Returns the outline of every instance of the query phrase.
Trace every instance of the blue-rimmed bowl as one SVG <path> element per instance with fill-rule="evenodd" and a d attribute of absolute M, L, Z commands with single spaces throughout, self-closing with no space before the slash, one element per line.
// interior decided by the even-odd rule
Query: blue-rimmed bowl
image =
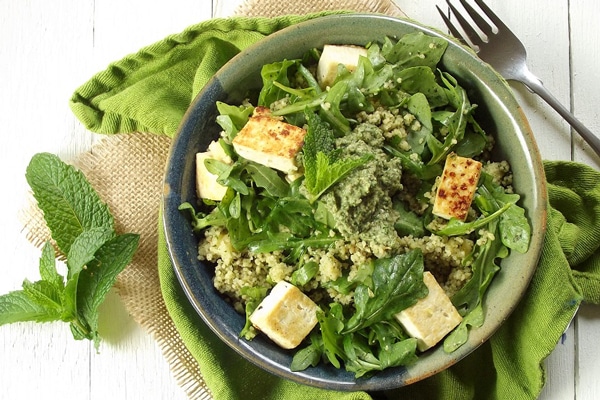
<path fill-rule="evenodd" d="M 195 180 L 195 153 L 205 150 L 210 141 L 218 137 L 221 128 L 215 123 L 217 100 L 232 104 L 241 102 L 249 90 L 260 88 L 260 69 L 265 63 L 301 57 L 305 51 L 328 43 L 363 45 L 387 36 L 394 37 L 417 31 L 447 39 L 443 34 L 414 22 L 380 15 L 360 14 L 345 14 L 316 18 L 279 31 L 248 48 L 225 65 L 196 97 L 186 114 L 172 145 L 166 171 L 163 207 L 165 234 L 175 272 L 190 302 L 202 320 L 228 345 L 244 357 L 269 372 L 308 385 L 337 390 L 385 390 L 411 384 L 444 370 L 470 353 L 487 340 L 509 316 L 524 294 L 537 265 L 545 229 L 546 205 L 543 169 L 539 154 L 529 126 L 508 85 L 498 74 L 467 49 L 451 40 L 442 61 L 443 68 L 455 76 L 468 91 L 472 101 L 478 104 L 477 117 L 487 131 L 496 135 L 496 158 L 508 160 L 513 168 L 515 190 L 522 195 L 522 203 L 534 230 L 529 251 L 525 254 L 512 254 L 501 262 L 501 269 L 485 297 L 485 325 L 471 331 L 468 342 L 450 355 L 439 346 L 422 354 L 416 363 L 408 367 L 391 368 L 368 378 L 355 379 L 353 374 L 324 364 L 301 372 L 291 372 L 289 368 L 293 354 L 280 348 L 261 335 L 250 341 L 239 339 L 239 333 L 244 325 L 244 317 L 236 312 L 215 290 L 212 283 L 213 269 L 197 259 L 198 242 L 189 223 L 177 208 L 184 202 L 196 203 Z"/>

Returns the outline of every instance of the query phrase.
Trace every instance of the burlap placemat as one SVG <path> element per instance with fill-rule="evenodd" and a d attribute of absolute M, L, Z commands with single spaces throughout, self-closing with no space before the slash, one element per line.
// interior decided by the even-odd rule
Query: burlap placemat
<path fill-rule="evenodd" d="M 157 228 L 158 212 L 161 199 L 163 176 L 171 139 L 165 136 L 146 133 L 135 133 L 102 137 L 89 151 L 78 156 L 73 164 L 83 172 L 104 201 L 108 204 L 114 216 L 117 230 L 121 232 L 134 232 L 141 235 L 139 249 L 131 263 L 118 277 L 115 288 L 124 305 L 134 320 L 150 333 L 157 342 L 171 368 L 173 375 L 190 399 L 208 400 L 213 398 L 203 379 L 199 366 L 181 340 L 163 302 L 157 271 Z M 335 1 L 307 0 L 300 2 L 283 2 L 279 0 L 248 0 L 237 9 L 234 15 L 257 17 L 272 17 L 290 14 L 301 14 L 329 10 L 349 10 L 359 12 L 375 12 L 394 16 L 405 17 L 404 13 L 390 0 L 339 0 Z M 50 236 L 41 213 L 33 204 L 29 205 L 20 213 L 27 238 L 37 246 L 41 246 Z"/>

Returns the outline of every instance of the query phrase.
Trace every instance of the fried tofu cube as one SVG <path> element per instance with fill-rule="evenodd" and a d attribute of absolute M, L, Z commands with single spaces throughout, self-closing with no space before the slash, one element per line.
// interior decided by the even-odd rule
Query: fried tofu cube
<path fill-rule="evenodd" d="M 410 336 L 417 339 L 417 347 L 420 351 L 424 351 L 434 346 L 456 327 L 460 324 L 462 318 L 446 294 L 431 273 L 427 271 L 424 274 L 424 282 L 429 290 L 428 295 L 424 298 L 420 299 L 416 304 L 396 314 L 396 318 Z"/>
<path fill-rule="evenodd" d="M 296 163 L 296 155 L 303 146 L 306 133 L 304 129 L 287 123 L 281 119 L 271 116 L 266 107 L 257 107 L 255 111 L 246 124 L 232 141 L 233 147 L 240 156 L 247 159 L 288 174 L 292 173 L 298 170 Z"/>
<path fill-rule="evenodd" d="M 475 193 L 481 172 L 482 164 L 478 161 L 468 158 L 461 157 L 452 152 L 447 156 L 444 169 L 438 187 L 432 212 L 433 214 L 446 219 L 455 218 L 462 221 L 466 219 L 470 207 Z"/>
<path fill-rule="evenodd" d="M 205 160 L 210 159 L 214 159 L 229 164 L 233 163 L 231 159 L 224 151 L 222 147 L 216 140 L 210 143 L 207 152 L 200 152 L 196 154 L 196 186 L 197 194 L 200 198 L 218 201 L 222 200 L 228 188 L 217 182 L 218 176 L 209 172 L 205 165 Z"/>
<path fill-rule="evenodd" d="M 318 306 L 305 294 L 295 286 L 285 281 L 279 281 L 251 315 L 250 320 L 254 327 L 265 334 L 283 349 L 292 349 L 298 346 L 317 324 L 317 314 Z"/>
<path fill-rule="evenodd" d="M 348 45 L 325 45 L 318 63 L 317 70 L 317 80 L 322 89 L 332 85 L 337 75 L 338 69 L 338 65 L 343 64 L 351 73 L 355 70 L 358 64 L 360 56 L 367 56 L 367 51 L 364 47 Z"/>

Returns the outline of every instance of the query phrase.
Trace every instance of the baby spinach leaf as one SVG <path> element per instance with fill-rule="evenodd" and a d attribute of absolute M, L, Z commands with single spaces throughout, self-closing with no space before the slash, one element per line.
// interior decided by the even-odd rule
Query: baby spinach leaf
<path fill-rule="evenodd" d="M 400 70 L 395 74 L 396 79 L 400 80 L 400 88 L 406 92 L 412 95 L 419 93 L 423 94 L 427 99 L 429 105 L 433 108 L 444 106 L 448 104 L 448 98 L 444 88 L 438 84 L 436 76 L 431 68 L 422 66 L 417 66 Z"/>
<path fill-rule="evenodd" d="M 413 152 L 418 154 L 422 154 L 426 144 L 432 134 L 433 130 L 431 110 L 431 107 L 425 95 L 421 93 L 416 93 L 409 98 L 406 105 L 409 112 L 417 118 L 421 125 L 421 129 L 414 131 L 415 130 L 410 130 L 407 140 L 410 145 Z"/>
<path fill-rule="evenodd" d="M 440 38 L 436 38 L 420 32 L 403 35 L 395 44 L 388 38 L 385 39 L 382 48 L 382 53 L 386 60 L 400 68 L 407 68 L 415 66 L 426 66 L 432 69 L 435 69 L 447 47 L 447 42 Z"/>
<path fill-rule="evenodd" d="M 374 261 L 374 268 L 372 278 L 373 288 L 360 284 L 355 291 L 355 303 L 356 311 L 348 321 L 344 329 L 344 333 L 350 333 L 378 322 L 392 318 L 395 314 L 417 302 L 420 298 L 425 297 L 428 291 L 423 281 L 423 274 L 424 266 L 422 252 L 417 249 L 407 253 L 384 259 L 378 259 Z"/>

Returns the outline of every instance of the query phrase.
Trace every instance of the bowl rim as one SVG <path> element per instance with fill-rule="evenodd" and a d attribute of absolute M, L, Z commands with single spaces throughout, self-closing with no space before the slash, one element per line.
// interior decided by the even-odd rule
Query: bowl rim
<path fill-rule="evenodd" d="M 417 368 L 410 367 L 397 367 L 378 373 L 374 378 L 353 380 L 353 382 L 333 380 L 314 375 L 310 371 L 290 372 L 289 365 L 284 366 L 277 364 L 263 354 L 257 353 L 251 343 L 243 340 L 224 329 L 219 318 L 206 314 L 203 310 L 206 306 L 206 299 L 198 299 L 195 292 L 197 288 L 196 283 L 190 282 L 190 277 L 185 270 L 185 259 L 190 256 L 188 251 L 175 242 L 173 231 L 174 224 L 181 222 L 173 218 L 181 199 L 173 192 L 184 174 L 181 158 L 185 139 L 189 138 L 190 133 L 182 134 L 198 123 L 195 114 L 200 102 L 204 97 L 220 90 L 220 76 L 245 57 L 263 51 L 273 40 L 281 40 L 293 32 L 297 34 L 318 25 L 324 25 L 335 19 L 343 19 L 348 23 L 374 19 L 400 25 L 448 40 L 450 46 L 470 57 L 476 57 L 473 51 L 442 32 L 409 19 L 369 13 L 350 13 L 322 16 L 292 25 L 275 32 L 253 44 L 227 62 L 195 97 L 185 114 L 169 150 L 165 173 L 164 192 L 161 204 L 163 227 L 169 255 L 177 278 L 188 300 L 201 318 L 218 337 L 236 352 L 247 360 L 277 376 L 312 386 L 337 390 L 387 390 L 410 384 L 444 370 L 465 357 L 490 338 L 502 324 L 497 324 L 493 330 L 487 325 L 487 332 L 477 344 L 460 348 L 434 369 L 427 371 L 421 371 Z M 486 64 L 481 62 L 482 67 L 496 74 L 508 103 L 517 115 L 512 116 L 516 119 L 517 135 L 523 136 L 524 144 L 530 158 L 527 162 L 532 165 L 532 173 L 537 179 L 534 196 L 535 208 L 529 218 L 535 218 L 537 232 L 533 235 L 529 253 L 536 266 L 541 252 L 541 246 L 546 227 L 546 195 L 544 173 L 540 155 L 528 122 L 505 80 Z M 502 310 L 501 320 L 507 319 L 517 306 L 523 296 L 536 269 L 535 265 L 524 273 L 520 281 L 522 289 L 518 299 Z"/>

